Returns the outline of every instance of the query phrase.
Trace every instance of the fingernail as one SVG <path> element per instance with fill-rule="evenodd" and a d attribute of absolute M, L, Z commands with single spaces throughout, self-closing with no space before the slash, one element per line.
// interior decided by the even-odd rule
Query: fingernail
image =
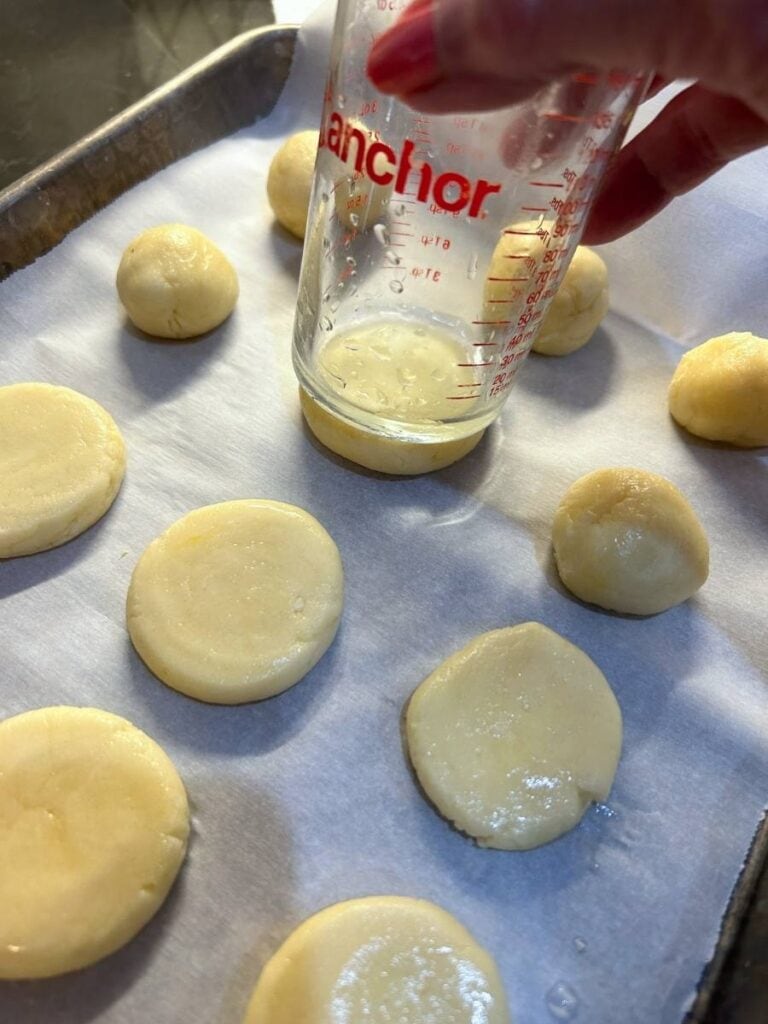
<path fill-rule="evenodd" d="M 409 17 L 407 10 L 405 16 L 375 41 L 368 58 L 367 73 L 374 84 L 385 93 L 404 94 L 431 86 L 437 82 L 440 76 L 431 3 L 427 3 Z"/>

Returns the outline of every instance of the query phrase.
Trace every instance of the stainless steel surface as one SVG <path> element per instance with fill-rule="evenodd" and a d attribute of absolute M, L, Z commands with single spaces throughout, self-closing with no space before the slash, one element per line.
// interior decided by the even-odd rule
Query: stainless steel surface
<path fill-rule="evenodd" d="M 271 0 L 98 0 L 1 0 L 2 26 L 0 41 L 0 189 L 24 175 L 236 36 L 275 22 Z"/>
<path fill-rule="evenodd" d="M 296 29 L 284 26 L 254 30 L 238 37 L 117 116 L 80 141 L 0 193 L 0 281 L 55 246 L 73 229 L 128 189 L 174 161 L 267 115 L 277 100 L 290 68 Z"/>
<path fill-rule="evenodd" d="M 218 50 L 0 193 L 0 280 L 47 252 L 80 224 L 125 191 L 176 160 L 269 114 L 288 76 L 297 30 L 289 25 L 249 31 Z M 701 982 L 698 997 L 687 1019 L 692 1024 L 757 1024 L 768 1019 L 763 985 L 768 957 L 768 915 L 763 907 L 768 895 L 768 878 L 764 869 L 768 852 L 768 820 L 762 821 L 723 923 L 718 949 Z M 751 907 L 751 917 L 744 928 L 745 912 Z"/>

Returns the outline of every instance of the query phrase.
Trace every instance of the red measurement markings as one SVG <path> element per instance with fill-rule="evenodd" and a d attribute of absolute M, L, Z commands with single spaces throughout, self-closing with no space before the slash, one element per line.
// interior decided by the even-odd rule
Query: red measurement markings
<path fill-rule="evenodd" d="M 530 181 L 529 185 L 536 187 L 557 188 L 563 188 L 564 184 L 560 182 L 552 182 Z"/>
<path fill-rule="evenodd" d="M 493 282 L 503 282 L 526 283 L 532 278 L 528 277 L 522 278 L 520 277 L 488 277 L 487 280 Z"/>
<path fill-rule="evenodd" d="M 476 325 L 491 326 L 508 325 L 514 321 L 508 320 L 473 320 L 471 324 Z"/>
<path fill-rule="evenodd" d="M 463 388 L 469 388 L 480 387 L 484 386 L 482 382 L 477 382 L 473 383 L 460 384 L 456 386 Z"/>
<path fill-rule="evenodd" d="M 447 400 L 457 400 L 476 399 L 480 396 L 468 395 L 462 395 L 460 396 L 447 396 Z"/>
<path fill-rule="evenodd" d="M 484 362 L 476 363 L 465 363 L 455 364 L 459 367 L 465 368 L 470 368 L 488 366 L 494 365 L 493 360 Z"/>
<path fill-rule="evenodd" d="M 410 222 L 402 221 L 398 221 L 392 220 L 392 224 L 396 226 L 411 227 Z"/>
<path fill-rule="evenodd" d="M 401 236 L 410 237 L 414 237 L 414 233 L 405 231 L 390 231 L 390 237 Z"/>
<path fill-rule="evenodd" d="M 548 212 L 548 207 L 542 207 L 522 206 L 521 209 L 528 212 L 544 213 Z"/>
<path fill-rule="evenodd" d="M 482 342 L 478 343 L 473 343 L 473 347 L 498 347 L 498 343 L 494 342 Z"/>
<path fill-rule="evenodd" d="M 512 235 L 534 237 L 538 237 L 540 232 L 536 231 L 526 231 L 515 229 L 504 229 L 503 234 L 508 235 Z"/>

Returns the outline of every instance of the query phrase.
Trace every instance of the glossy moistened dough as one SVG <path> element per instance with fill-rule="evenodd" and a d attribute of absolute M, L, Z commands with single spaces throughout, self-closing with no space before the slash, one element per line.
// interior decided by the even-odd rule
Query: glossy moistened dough
<path fill-rule="evenodd" d="M 556 839 L 579 822 L 590 803 L 608 798 L 621 751 L 622 717 L 613 692 L 599 669 L 580 649 L 539 623 L 524 624 L 481 634 L 439 666 L 416 690 L 407 707 L 406 734 L 410 758 L 423 788 L 440 813 L 483 846 L 511 850 L 528 850 Z"/>
<path fill-rule="evenodd" d="M 125 472 L 125 449 L 122 437 L 112 417 L 95 401 L 71 389 L 42 383 L 21 383 L 0 387 L 0 558 L 31 554 L 60 545 L 80 534 L 104 515 L 116 497 Z"/>
<path fill-rule="evenodd" d="M 455 918 L 431 902 L 398 896 L 380 896 L 352 900 L 334 905 L 309 918 L 292 933 L 265 966 L 248 1007 L 244 1024 L 468 1024 L 511 1024 L 502 983 L 494 961 Z"/>
<path fill-rule="evenodd" d="M 298 238 L 304 238 L 310 200 L 319 136 L 317 129 L 297 133 L 289 137 L 278 150 L 271 161 L 267 181 L 267 195 L 272 210 L 280 224 Z"/>
<path fill-rule="evenodd" d="M 439 470 L 454 463 L 474 449 L 483 437 L 484 430 L 459 439 L 421 443 L 404 441 L 366 431 L 333 414 L 301 388 L 300 401 L 303 415 L 312 433 L 326 448 L 340 456 L 373 471 L 395 475 L 416 475 Z"/>
<path fill-rule="evenodd" d="M 707 537 L 692 508 L 677 488 L 663 477 L 639 469 L 627 468 L 608 468 L 594 471 L 576 481 L 565 494 L 556 512 L 553 525 L 553 547 L 559 574 L 566 587 L 579 598 L 613 611 L 643 615 L 661 612 L 691 597 L 707 580 L 709 565 L 709 547 Z"/>
<path fill-rule="evenodd" d="M 53 707 L 26 712 L 0 723 L 0 979 L 45 978 L 88 966 L 122 947 L 152 918 L 163 902 L 184 860 L 189 829 L 188 807 L 184 787 L 171 761 L 157 744 L 123 718 L 93 708 Z"/>
<path fill-rule="evenodd" d="M 732 333 L 711 339 L 685 354 L 678 365 L 669 387 L 669 409 L 675 420 L 693 434 L 711 440 L 728 442 L 743 447 L 768 446 L 768 340 L 748 333 Z"/>
<path fill-rule="evenodd" d="M 239 294 L 238 278 L 232 265 L 220 249 L 200 231 L 182 224 L 165 224 L 146 230 L 130 243 L 122 256 L 116 280 L 118 294 L 132 322 L 141 330 L 156 338 L 183 339 L 194 337 L 216 328 L 231 314 Z"/>
<path fill-rule="evenodd" d="M 555 296 L 552 300 L 532 347 L 535 352 L 547 355 L 564 355 L 575 351 L 587 343 L 607 313 L 609 305 L 608 276 L 606 265 L 598 254 L 585 246 L 578 246 Z"/>
<path fill-rule="evenodd" d="M 205 702 L 232 704 L 258 700 L 277 694 L 296 683 L 317 663 L 333 640 L 340 620 L 343 597 L 343 573 L 338 549 L 329 534 L 310 514 L 292 505 L 266 500 L 239 500 L 203 507 L 184 516 L 149 545 L 134 570 L 127 599 L 127 623 L 132 642 L 149 668 L 168 686 Z"/>

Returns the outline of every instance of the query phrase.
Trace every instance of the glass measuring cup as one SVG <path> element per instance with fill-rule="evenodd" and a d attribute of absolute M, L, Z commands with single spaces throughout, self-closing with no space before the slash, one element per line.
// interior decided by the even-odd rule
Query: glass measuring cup
<path fill-rule="evenodd" d="M 576 72 L 543 88 L 532 98 L 501 111 L 475 115 L 425 116 L 376 91 L 364 73 L 371 41 L 391 24 L 405 4 L 402 0 L 341 0 L 338 4 L 294 327 L 293 359 L 302 390 L 323 410 L 346 427 L 395 441 L 426 445 L 477 437 L 499 412 L 569 263 L 606 164 L 620 143 L 647 77 L 629 73 Z"/>

